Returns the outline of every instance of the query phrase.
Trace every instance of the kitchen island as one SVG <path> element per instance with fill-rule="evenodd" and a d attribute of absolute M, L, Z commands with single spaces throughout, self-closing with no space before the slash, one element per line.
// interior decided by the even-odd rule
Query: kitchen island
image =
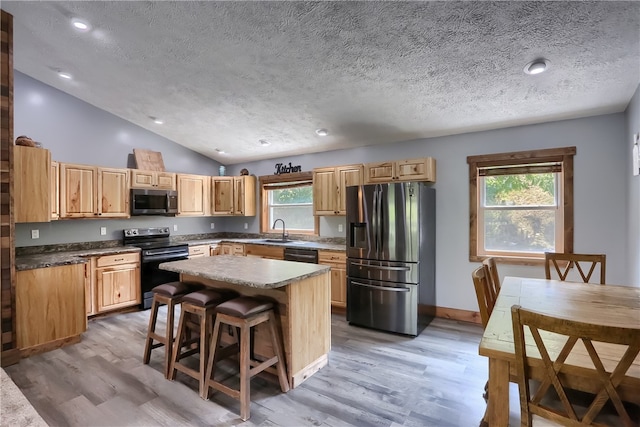
<path fill-rule="evenodd" d="M 291 388 L 296 387 L 327 364 L 331 343 L 330 268 L 322 265 L 250 257 L 230 256 L 215 256 L 162 263 L 158 268 L 179 273 L 182 281 L 198 282 L 212 288 L 232 290 L 241 295 L 268 299 L 275 302 L 276 312 L 283 338 L 288 380 Z M 256 354 L 270 358 L 273 354 L 269 337 L 264 325 L 259 325 L 256 329 L 254 345 Z"/>

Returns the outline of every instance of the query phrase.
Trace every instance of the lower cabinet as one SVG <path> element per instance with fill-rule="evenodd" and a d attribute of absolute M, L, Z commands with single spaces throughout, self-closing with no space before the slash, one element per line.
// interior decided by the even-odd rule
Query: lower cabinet
<path fill-rule="evenodd" d="M 80 264 L 67 265 L 35 269 L 16 272 L 16 330 L 17 346 L 24 356 L 54 349 L 65 344 L 79 341 L 80 334 L 86 330 L 84 279 L 85 264 Z"/>
<path fill-rule="evenodd" d="M 210 256 L 210 245 L 200 245 L 196 246 L 190 246 L 189 249 L 189 259 L 202 257 L 206 257 Z"/>
<path fill-rule="evenodd" d="M 222 243 L 218 245 L 219 255 L 234 255 L 243 256 L 245 255 L 244 244 L 232 243 Z"/>
<path fill-rule="evenodd" d="M 95 264 L 93 288 L 94 294 L 93 298 L 94 314 L 136 305 L 141 304 L 140 272 L 140 255 L 136 253 L 123 254 L 104 256 L 95 259 Z"/>
<path fill-rule="evenodd" d="M 244 247 L 244 251 L 246 256 L 254 256 L 269 259 L 284 260 L 284 248 L 280 246 L 257 245 L 253 244 L 245 244 Z"/>
<path fill-rule="evenodd" d="M 342 252 L 324 251 L 318 251 L 318 264 L 330 266 L 331 268 L 331 306 L 346 308 L 346 253 Z"/>

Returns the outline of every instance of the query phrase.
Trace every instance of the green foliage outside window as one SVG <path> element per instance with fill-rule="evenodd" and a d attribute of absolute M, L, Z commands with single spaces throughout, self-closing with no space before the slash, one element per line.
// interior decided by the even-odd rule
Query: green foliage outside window
<path fill-rule="evenodd" d="M 290 188 L 271 191 L 272 197 L 272 205 L 285 204 L 310 204 L 313 202 L 313 198 L 312 186 L 309 186 Z"/>

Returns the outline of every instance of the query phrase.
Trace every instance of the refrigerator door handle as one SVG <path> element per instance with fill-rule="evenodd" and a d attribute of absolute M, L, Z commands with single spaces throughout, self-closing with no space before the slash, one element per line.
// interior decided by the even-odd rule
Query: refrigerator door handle
<path fill-rule="evenodd" d="M 379 248 L 379 258 L 381 258 L 384 250 L 383 233 L 384 220 L 383 203 L 383 194 L 382 185 L 380 185 L 378 195 L 379 198 L 378 203 L 378 229 L 379 243 L 380 241 Z"/>
<path fill-rule="evenodd" d="M 408 271 L 411 269 L 408 267 L 402 267 L 382 266 L 375 266 L 367 264 L 357 263 L 352 262 L 351 265 L 362 267 L 366 267 L 371 268 L 382 270 L 397 271 Z"/>
<path fill-rule="evenodd" d="M 366 284 L 358 282 L 352 280 L 350 283 L 356 285 L 368 288 L 372 288 L 372 289 L 388 291 L 399 292 L 410 292 L 411 288 L 400 288 L 392 287 L 378 286 Z"/>
<path fill-rule="evenodd" d="M 378 217 L 377 213 L 378 207 L 377 205 L 378 201 L 378 188 L 377 184 L 374 188 L 373 199 L 373 204 L 372 223 L 374 242 L 376 256 L 378 256 Z"/>

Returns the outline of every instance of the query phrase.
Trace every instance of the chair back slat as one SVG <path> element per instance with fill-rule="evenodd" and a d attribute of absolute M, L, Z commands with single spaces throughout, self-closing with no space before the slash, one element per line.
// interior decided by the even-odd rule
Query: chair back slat
<path fill-rule="evenodd" d="M 584 283 L 589 283 L 594 272 L 599 265 L 600 273 L 600 284 L 606 284 L 606 254 L 577 254 L 565 253 L 545 252 L 545 273 L 546 279 L 552 279 L 552 266 L 560 281 L 566 281 L 571 269 L 575 266 L 577 273 Z"/>
<path fill-rule="evenodd" d="M 569 320 L 546 315 L 523 309 L 515 304 L 512 308 L 512 316 L 516 363 L 516 373 L 519 387 L 522 425 L 531 426 L 533 414 L 567 425 L 595 425 L 594 421 L 606 403 L 610 400 L 617 412 L 623 426 L 635 426 L 623 404 L 617 389 L 640 351 L 640 329 L 606 326 Z M 601 388 L 595 392 L 595 397 L 584 414 L 578 416 L 559 376 L 565 362 L 578 341 L 582 342 L 593 364 L 592 376 L 598 379 Z M 541 359 L 545 374 L 538 390 L 532 399 L 528 383 L 531 378 L 531 361 L 527 357 L 527 351 L 525 343 L 525 329 L 530 332 Z M 604 343 L 621 345 L 628 347 L 620 360 L 613 360 L 618 363 L 611 373 L 606 371 L 594 343 Z M 547 350 L 541 331 L 564 335 L 568 338 L 564 346 L 553 360 L 550 354 L 556 354 Z M 552 385 L 562 404 L 562 411 L 543 404 L 543 398 Z M 603 353 L 602 357 L 610 360 L 611 355 Z"/>
<path fill-rule="evenodd" d="M 492 283 L 491 285 L 493 290 L 497 294 L 499 292 L 501 285 L 495 258 L 491 257 L 483 259 L 483 264 L 487 270 L 487 272 Z"/>
<path fill-rule="evenodd" d="M 496 302 L 497 296 L 497 290 L 493 287 L 486 267 L 482 265 L 472 272 L 472 277 L 477 298 L 482 325 L 486 328 L 488 321 Z"/>

